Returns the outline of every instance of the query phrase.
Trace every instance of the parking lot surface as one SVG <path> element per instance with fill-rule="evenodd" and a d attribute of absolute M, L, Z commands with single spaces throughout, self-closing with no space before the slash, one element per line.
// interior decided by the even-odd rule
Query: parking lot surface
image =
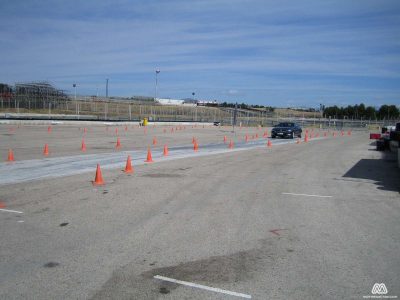
<path fill-rule="evenodd" d="M 0 251 L 0 299 L 241 299 L 360 299 L 370 294 L 374 283 L 385 283 L 389 295 L 400 295 L 400 175 L 393 158 L 375 151 L 368 138 L 368 132 L 352 132 L 351 136 L 323 136 L 324 131 L 313 130 L 314 137 L 309 141 L 274 140 L 271 147 L 267 147 L 263 129 L 242 128 L 233 133 L 230 128 L 196 127 L 177 128 L 147 128 L 120 128 L 116 135 L 115 128 L 95 127 L 53 127 L 50 134 L 45 127 L 30 127 L 12 128 L 1 127 L 2 162 L 6 159 L 7 148 L 15 149 L 16 162 L 0 164 L 0 201 L 3 209 L 0 213 L 1 242 Z M 106 185 L 92 186 L 97 161 L 106 160 L 113 157 L 102 173 Z M 129 175 L 122 172 L 127 153 L 133 156 L 134 173 Z M 148 146 L 154 151 L 155 162 L 150 164 L 143 162 Z M 42 146 L 47 137 L 52 155 L 43 159 Z M 170 148 L 169 159 L 162 157 L 162 146 L 167 143 Z M 223 141 L 224 136 L 236 143 L 232 150 Z M 80 149 L 82 137 L 89 148 L 83 154 Z M 121 138 L 122 149 L 115 150 L 116 136 Z M 193 136 L 199 143 L 199 150 L 194 152 L 192 142 Z M 37 176 L 51 164 L 44 177 Z M 152 145 L 155 136 L 158 145 Z"/>

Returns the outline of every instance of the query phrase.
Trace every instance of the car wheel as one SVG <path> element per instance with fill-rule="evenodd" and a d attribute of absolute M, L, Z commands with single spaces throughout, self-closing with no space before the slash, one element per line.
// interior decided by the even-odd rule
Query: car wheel
<path fill-rule="evenodd" d="M 271 138 L 276 138 L 276 136 L 275 135 L 271 135 Z"/>
<path fill-rule="evenodd" d="M 291 139 L 294 139 L 294 132 L 292 132 L 291 135 Z"/>

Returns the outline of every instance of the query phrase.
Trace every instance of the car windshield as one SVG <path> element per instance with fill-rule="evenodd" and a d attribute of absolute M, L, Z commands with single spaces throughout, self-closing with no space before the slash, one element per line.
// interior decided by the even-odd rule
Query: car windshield
<path fill-rule="evenodd" d="M 275 127 L 294 127 L 294 123 L 280 123 Z"/>

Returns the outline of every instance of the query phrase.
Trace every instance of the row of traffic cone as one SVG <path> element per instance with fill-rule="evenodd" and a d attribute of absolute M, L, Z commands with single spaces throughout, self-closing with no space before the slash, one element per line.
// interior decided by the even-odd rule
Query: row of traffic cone
<path fill-rule="evenodd" d="M 100 165 L 101 164 L 97 164 L 95 178 L 93 182 L 92 181 L 93 185 L 104 185 L 105 183 L 103 179 L 101 170 Z M 123 171 L 128 174 L 133 174 L 134 172 L 134 168 L 133 168 L 130 155 L 128 155 L 126 163 L 125 168 Z M 149 163 L 154 162 L 152 158 L 151 150 L 149 146 L 148 150 L 147 155 L 145 162 Z M 166 144 L 164 147 L 164 156 L 168 156 L 168 148 Z"/>
<path fill-rule="evenodd" d="M 10 162 L 15 161 L 14 154 L 12 149 L 9 149 L 8 154 L 8 156 L 7 161 Z M 43 154 L 45 156 L 49 156 L 50 154 L 49 147 L 47 143 L 44 145 Z M 84 141 L 85 140 L 82 140 L 81 149 L 81 151 L 85 152 L 86 150 L 86 145 Z"/>
<path fill-rule="evenodd" d="M 15 160 L 14 153 L 12 149 L 9 149 L 8 154 L 7 161 L 10 162 L 16 161 Z M 43 153 L 44 156 L 48 156 L 49 154 L 49 149 L 48 144 L 45 144 L 44 148 Z"/>

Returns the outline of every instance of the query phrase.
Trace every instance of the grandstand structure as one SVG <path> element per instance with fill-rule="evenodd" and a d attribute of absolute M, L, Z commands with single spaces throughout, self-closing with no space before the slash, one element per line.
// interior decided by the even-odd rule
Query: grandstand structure
<path fill-rule="evenodd" d="M 56 88 L 48 82 L 29 82 L 27 83 L 17 83 L 13 86 L 5 84 L 0 84 L 0 108 L 3 109 L 14 110 L 19 112 L 20 109 L 25 110 L 41 110 L 51 108 L 51 107 L 56 108 L 59 102 L 68 100 L 68 95 L 62 90 Z"/>

